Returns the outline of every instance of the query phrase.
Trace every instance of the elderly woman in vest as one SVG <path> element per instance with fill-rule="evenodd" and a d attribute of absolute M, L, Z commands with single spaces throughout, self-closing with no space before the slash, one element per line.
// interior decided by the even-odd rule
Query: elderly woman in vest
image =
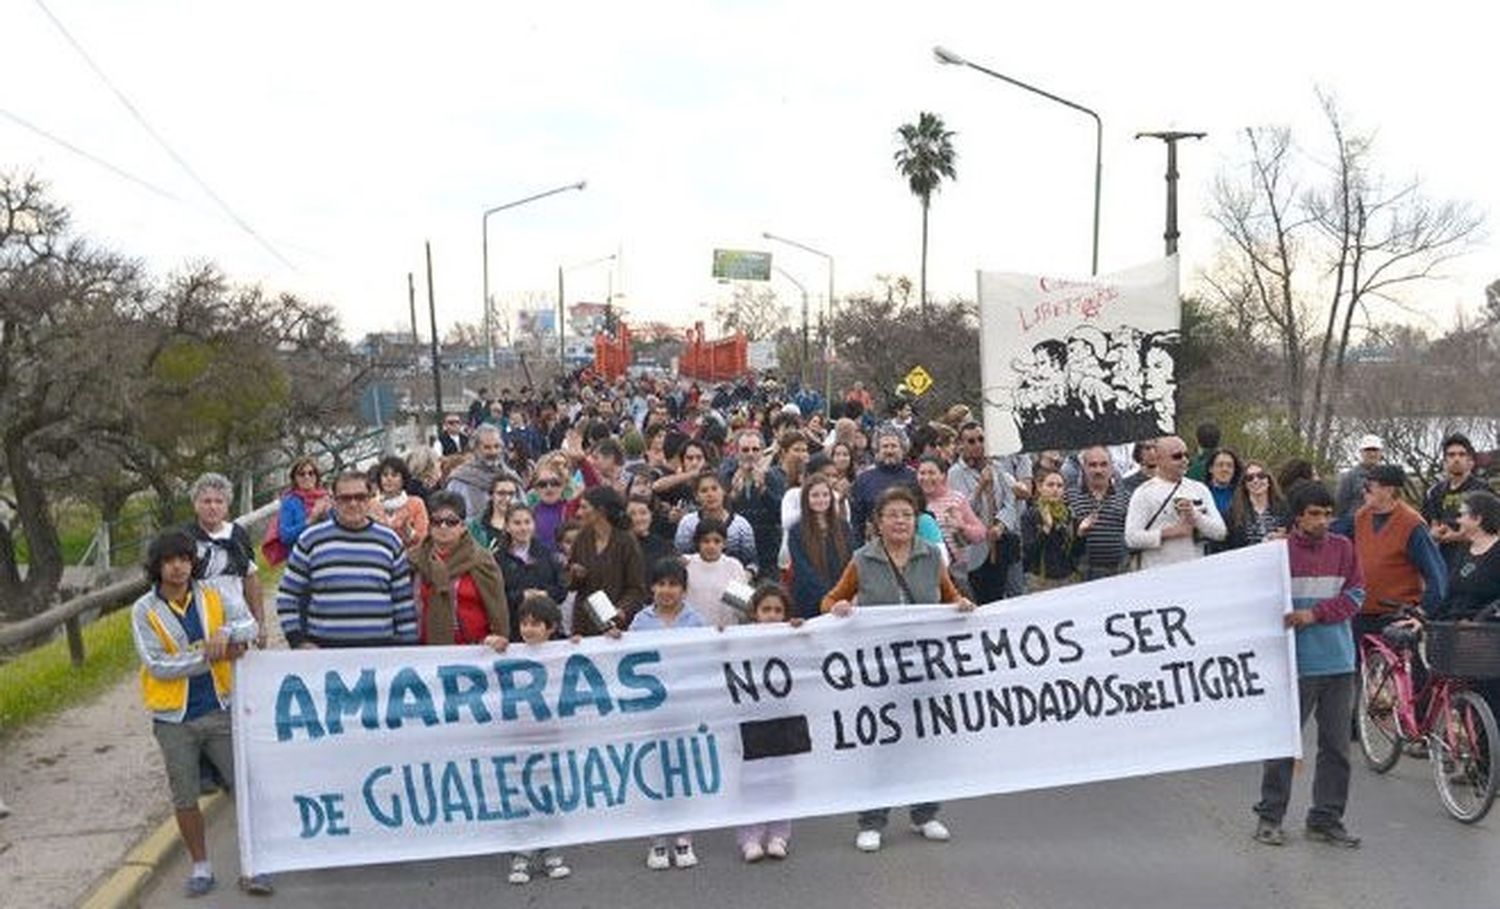
<path fill-rule="evenodd" d="M 192 580 L 198 558 L 196 541 L 184 531 L 169 531 L 155 538 L 148 547 L 145 570 L 152 586 L 132 606 L 132 633 L 141 665 L 140 677 L 145 704 L 153 718 L 153 732 L 162 752 L 178 828 L 193 864 L 185 889 L 188 896 L 202 896 L 215 888 L 214 874 L 207 856 L 204 820 L 197 803 L 200 792 L 199 760 L 208 759 L 224 781 L 235 779 L 229 708 L 233 675 L 232 664 L 257 638 L 258 626 L 243 599 L 239 578 L 223 577 L 210 582 Z M 270 894 L 269 880 L 259 875 L 239 881 L 242 889 L 255 894 Z"/>
<path fill-rule="evenodd" d="M 823 611 L 846 617 L 857 608 L 920 604 L 956 603 L 960 611 L 973 611 L 975 604 L 963 596 L 951 580 L 936 547 L 916 536 L 918 502 L 912 490 L 900 484 L 889 487 L 878 496 L 873 512 L 876 535 L 854 553 L 838 582 L 822 601 Z M 866 852 L 879 851 L 890 808 L 879 808 L 860 812 L 856 848 Z M 934 802 L 910 806 L 910 815 L 914 831 L 928 840 L 945 841 L 951 836 L 947 828 L 936 818 L 940 805 Z"/>

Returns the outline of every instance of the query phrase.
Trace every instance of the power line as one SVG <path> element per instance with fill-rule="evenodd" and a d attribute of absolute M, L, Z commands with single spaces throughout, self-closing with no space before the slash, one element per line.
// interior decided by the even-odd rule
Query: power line
<path fill-rule="evenodd" d="M 47 6 L 44 0 L 34 0 L 37 5 L 95 74 L 115 96 L 138 123 L 194 182 L 236 225 L 285 266 L 295 271 L 297 267 L 262 236 L 207 184 L 178 152 L 162 137 L 130 100 L 110 79 L 102 69 Z"/>
<path fill-rule="evenodd" d="M 215 217 L 215 213 L 190 200 L 184 199 L 171 191 L 158 186 L 123 169 L 103 158 L 49 131 L 10 111 L 0 108 L 0 116 L 31 132 L 159 196 L 206 217 Z M 280 237 L 276 242 L 289 249 L 319 258 L 325 258 L 325 254 Z"/>
<path fill-rule="evenodd" d="M 7 110 L 0 109 L 0 115 L 31 132 L 157 195 L 172 201 L 181 203 L 185 201 L 174 194 L 128 172 L 117 166 Z"/>

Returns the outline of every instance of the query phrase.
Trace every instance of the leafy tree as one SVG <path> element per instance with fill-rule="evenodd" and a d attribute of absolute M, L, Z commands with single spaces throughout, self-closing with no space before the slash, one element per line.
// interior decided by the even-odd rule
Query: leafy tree
<path fill-rule="evenodd" d="M 923 312 L 927 312 L 928 302 L 925 283 L 927 266 L 928 238 L 928 217 L 931 195 L 938 190 L 943 179 L 956 179 L 955 167 L 956 153 L 952 143 L 953 131 L 947 130 L 941 116 L 925 111 L 920 113 L 917 122 L 904 124 L 896 131 L 901 144 L 894 156 L 897 171 L 907 180 L 909 189 L 920 201 L 922 217 L 921 261 L 919 276 L 919 302 Z"/>
<path fill-rule="evenodd" d="M 118 515 L 127 499 L 139 490 L 153 490 L 163 521 L 172 520 L 182 491 L 195 475 L 210 468 L 234 476 L 255 470 L 284 443 L 300 449 L 304 432 L 348 431 L 356 369 L 330 310 L 287 295 L 271 296 L 254 287 L 235 287 L 212 265 L 200 265 L 156 285 L 134 261 L 72 236 L 67 210 L 49 199 L 45 187 L 35 178 L 0 175 L 0 494 L 10 506 L 0 530 L 0 616 L 21 617 L 45 608 L 61 581 L 63 562 L 54 509 L 66 501 L 96 503 L 107 520 Z M 23 542 L 28 570 L 22 578 L 19 562 Z"/>
<path fill-rule="evenodd" d="M 913 366 L 922 365 L 934 378 L 933 389 L 916 401 L 922 413 L 936 416 L 953 403 L 966 403 L 978 413 L 981 393 L 978 316 L 974 303 L 960 300 L 933 305 L 928 313 L 900 307 L 896 300 L 853 296 L 841 304 L 832 324 L 836 357 L 834 389 L 846 387 L 857 379 L 863 382 L 875 394 L 877 407 L 889 407 L 897 398 L 896 389 Z"/>

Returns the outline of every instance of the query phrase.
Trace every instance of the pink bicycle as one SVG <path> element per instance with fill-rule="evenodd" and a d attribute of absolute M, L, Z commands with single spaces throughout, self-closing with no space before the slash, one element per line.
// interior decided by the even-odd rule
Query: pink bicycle
<path fill-rule="evenodd" d="M 1500 623 L 1430 623 L 1422 630 L 1391 626 L 1376 634 L 1365 634 L 1360 642 L 1362 660 L 1361 691 L 1357 720 L 1360 743 L 1367 764 L 1378 773 L 1388 772 L 1401 757 L 1404 742 L 1425 742 L 1439 796 L 1447 812 L 1463 823 L 1476 823 L 1488 813 L 1496 797 L 1497 773 L 1494 758 L 1500 735 L 1493 712 L 1483 698 L 1470 685 L 1470 680 L 1500 677 Z M 1411 671 L 1412 655 L 1424 638 L 1429 677 L 1420 690 L 1414 690 Z"/>

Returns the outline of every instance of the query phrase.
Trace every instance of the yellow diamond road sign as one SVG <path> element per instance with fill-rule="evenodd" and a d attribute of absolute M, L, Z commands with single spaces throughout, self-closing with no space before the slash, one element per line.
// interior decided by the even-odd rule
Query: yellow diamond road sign
<path fill-rule="evenodd" d="M 907 373 L 904 380 L 908 388 L 917 396 L 921 396 L 931 389 L 933 382 L 933 377 L 919 364 Z"/>

